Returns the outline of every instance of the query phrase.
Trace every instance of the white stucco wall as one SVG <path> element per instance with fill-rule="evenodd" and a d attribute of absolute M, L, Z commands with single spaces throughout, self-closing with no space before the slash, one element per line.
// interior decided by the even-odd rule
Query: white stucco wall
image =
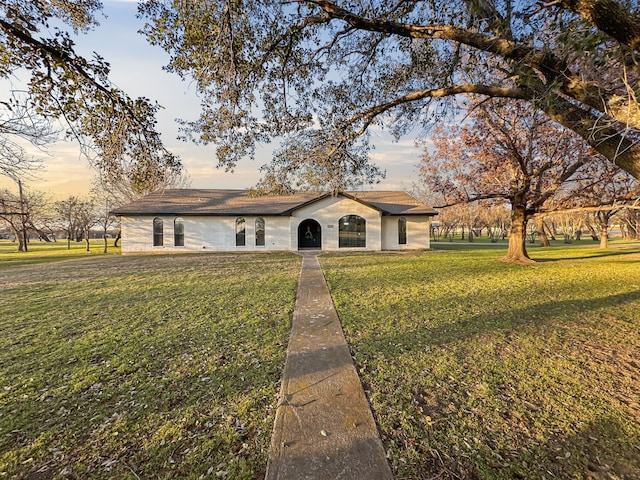
<path fill-rule="evenodd" d="M 243 251 L 290 250 L 290 217 L 270 216 L 261 217 L 265 222 L 265 246 L 255 246 L 255 216 L 245 216 L 245 246 L 236 246 L 236 217 L 204 216 L 183 216 L 184 226 L 184 246 L 174 246 L 174 222 L 175 216 L 159 216 L 163 221 L 163 246 L 153 246 L 153 217 L 141 216 L 121 218 L 122 236 L 122 253 L 153 252 L 164 253 L 186 251 Z"/>
<path fill-rule="evenodd" d="M 322 250 L 327 251 L 339 250 L 344 251 L 375 251 L 381 249 L 381 212 L 350 199 L 342 197 L 329 197 L 294 211 L 291 221 L 291 240 L 294 251 L 298 249 L 298 227 L 305 219 L 314 219 L 320 224 L 322 231 Z M 339 248 L 339 219 L 346 215 L 357 215 L 366 219 L 366 247 Z"/>
<path fill-rule="evenodd" d="M 401 216 L 382 216 L 383 233 L 382 246 L 382 250 L 400 250 L 421 249 L 430 248 L 430 231 L 431 217 L 427 216 L 408 216 L 404 217 L 407 222 L 407 243 L 403 245 L 399 245 L 398 226 L 398 221 Z"/>
<path fill-rule="evenodd" d="M 184 246 L 174 246 L 174 221 L 177 216 L 159 216 L 163 221 L 163 246 L 153 246 L 153 216 L 121 217 L 122 233 L 122 253 L 153 252 L 159 253 L 209 251 L 298 251 L 298 228 L 304 220 L 313 219 L 320 224 L 322 232 L 322 251 L 370 251 L 430 248 L 429 237 L 431 216 L 407 216 L 407 245 L 398 245 L 398 216 L 382 216 L 379 211 L 348 198 L 340 197 L 329 197 L 297 210 L 290 216 L 263 216 L 265 223 L 265 246 L 255 246 L 255 224 L 256 216 L 245 216 L 245 246 L 236 246 L 236 216 L 182 216 L 184 224 Z M 357 215 L 366 219 L 366 247 L 339 248 L 339 219 L 346 215 Z"/>

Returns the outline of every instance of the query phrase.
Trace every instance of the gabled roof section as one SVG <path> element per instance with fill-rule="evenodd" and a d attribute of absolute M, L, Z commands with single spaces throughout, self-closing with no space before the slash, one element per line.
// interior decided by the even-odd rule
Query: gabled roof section
<path fill-rule="evenodd" d="M 348 192 L 347 195 L 356 200 L 369 205 L 379 210 L 385 215 L 437 215 L 436 211 L 417 200 L 406 192 L 396 191 L 365 191 L 361 192 Z"/>
<path fill-rule="evenodd" d="M 319 192 L 298 192 L 288 195 L 251 196 L 248 190 L 202 189 L 168 189 L 163 191 L 155 192 L 114 210 L 113 214 L 122 216 L 135 215 L 231 216 L 254 215 L 258 216 L 277 215 L 289 215 L 296 210 L 331 196 L 331 193 Z M 358 201 L 379 211 L 384 215 L 437 215 L 436 211 L 419 202 L 405 192 L 346 192 L 337 194 Z"/>

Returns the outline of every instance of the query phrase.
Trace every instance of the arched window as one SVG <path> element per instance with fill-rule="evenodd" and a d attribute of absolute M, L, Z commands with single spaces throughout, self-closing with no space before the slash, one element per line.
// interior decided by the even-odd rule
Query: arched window
<path fill-rule="evenodd" d="M 265 246 L 265 223 L 264 219 L 259 217 L 255 221 L 255 246 Z"/>
<path fill-rule="evenodd" d="M 366 247 L 366 220 L 360 216 L 354 215 L 349 215 L 342 217 L 339 221 L 339 248 L 348 247 Z"/>
<path fill-rule="evenodd" d="M 153 246 L 163 246 L 163 219 L 156 217 L 153 221 Z"/>
<path fill-rule="evenodd" d="M 245 219 L 241 217 L 236 219 L 236 246 L 245 246 L 246 244 L 245 238 L 246 234 L 245 223 L 246 225 Z"/>
<path fill-rule="evenodd" d="M 398 243 L 401 245 L 406 245 L 407 243 L 407 222 L 405 217 L 400 217 L 398 220 Z"/>
<path fill-rule="evenodd" d="M 181 217 L 177 217 L 174 221 L 174 246 L 184 246 L 184 222 Z"/>

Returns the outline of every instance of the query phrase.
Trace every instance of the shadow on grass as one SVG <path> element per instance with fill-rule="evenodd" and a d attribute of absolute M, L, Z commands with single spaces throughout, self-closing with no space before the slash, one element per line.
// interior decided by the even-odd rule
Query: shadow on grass
<path fill-rule="evenodd" d="M 411 468 L 411 478 L 474 479 L 494 479 L 498 480 L 558 478 L 640 478 L 640 459 L 636 434 L 638 418 L 632 407 L 618 404 L 624 397 L 609 391 L 597 392 L 606 385 L 579 378 L 581 374 L 601 378 L 607 375 L 605 370 L 598 373 L 588 370 L 595 365 L 576 366 L 580 373 L 567 373 L 566 384 L 591 385 L 574 391 L 565 386 L 562 369 L 565 364 L 564 352 L 560 352 L 560 360 L 552 359 L 553 369 L 549 374 L 547 365 L 537 370 L 538 356 L 507 356 L 517 362 L 533 362 L 524 368 L 535 377 L 545 377 L 543 400 L 537 404 L 538 394 L 522 388 L 517 399 L 530 403 L 511 406 L 513 398 L 506 396 L 500 379 L 537 388 L 539 384 L 522 378 L 498 357 L 487 359 L 486 365 L 477 367 L 476 374 L 495 389 L 495 394 L 469 402 L 466 397 L 474 392 L 464 375 L 468 367 L 465 362 L 484 362 L 482 358 L 473 356 L 475 349 L 493 336 L 520 334 L 539 337 L 532 345 L 534 349 L 545 345 L 546 333 L 536 330 L 536 326 L 544 326 L 567 335 L 566 344 L 569 352 L 583 351 L 585 345 L 575 342 L 571 336 L 589 310 L 607 312 L 610 308 L 636 305 L 640 300 L 640 290 L 593 298 L 543 302 L 533 307 L 511 309 L 492 314 L 473 315 L 448 324 L 397 332 L 370 339 L 371 345 L 358 347 L 366 351 L 383 351 L 390 363 L 408 353 L 407 362 L 419 362 L 423 373 L 405 380 L 419 385 L 421 376 L 441 375 L 435 389 L 432 384 L 426 394 L 432 403 L 420 403 L 418 396 L 412 398 L 436 423 L 411 448 L 418 449 L 419 459 Z M 410 354 L 424 352 L 425 343 L 433 347 L 444 347 L 455 343 L 451 350 L 459 355 L 460 373 L 455 368 L 437 374 L 432 372 L 436 360 Z M 404 418 L 413 427 L 383 430 L 384 437 L 396 444 L 411 442 L 412 435 L 426 427 L 408 415 L 414 411 L 415 403 L 404 403 L 408 413 Z M 618 372 L 625 379 L 623 391 L 637 392 L 637 384 L 630 379 L 637 378 L 638 368 L 633 363 L 628 372 Z M 581 409 L 602 403 L 610 404 L 589 422 Z M 581 392 L 589 396 L 576 407 L 569 407 L 572 393 Z M 548 420 L 555 416 L 574 415 L 580 420 Z M 505 409 L 497 421 L 488 406 Z M 503 427 L 510 434 L 503 436 L 493 429 Z M 489 419 L 496 422 L 490 426 L 482 425 Z M 537 436 L 532 432 L 540 429 L 544 433 Z M 472 443 L 473 435 L 480 439 L 478 443 Z M 521 345 L 515 341 L 511 346 L 518 349 Z M 465 350 L 472 355 L 465 359 Z"/>
<path fill-rule="evenodd" d="M 611 417 L 603 417 L 585 425 L 579 431 L 569 432 L 559 432 L 547 441 L 534 447 L 530 446 L 512 450 L 509 456 L 475 455 L 471 453 L 460 456 L 453 451 L 449 452 L 425 446 L 420 464 L 415 465 L 418 478 L 436 478 L 446 480 L 465 478 L 470 479 L 494 479 L 498 480 L 525 479 L 566 478 L 569 473 L 588 479 L 623 478 L 635 478 L 640 468 L 640 456 L 635 454 L 632 440 L 619 420 Z"/>
<path fill-rule="evenodd" d="M 363 347 L 372 351 L 377 351 L 381 348 L 388 349 L 390 345 L 401 345 L 401 349 L 424 348 L 419 343 L 415 343 L 417 338 L 416 332 L 424 330 L 425 334 L 420 336 L 432 345 L 443 345 L 454 342 L 461 342 L 471 339 L 476 336 L 499 332 L 509 332 L 528 325 L 547 325 L 560 318 L 573 322 L 578 322 L 582 315 L 590 311 L 607 309 L 613 307 L 618 307 L 634 302 L 640 302 L 640 290 L 584 300 L 573 299 L 558 301 L 551 301 L 523 308 L 501 311 L 494 314 L 483 314 L 475 315 L 453 322 L 432 326 L 427 323 L 419 325 L 413 330 L 396 330 L 396 334 L 373 337 L 369 340 L 371 344 Z"/>
<path fill-rule="evenodd" d="M 610 257 L 614 257 L 627 255 L 631 255 L 640 253 L 640 250 L 636 249 L 632 250 L 599 251 L 598 253 L 581 255 L 577 256 L 563 256 L 555 258 L 532 258 L 538 263 L 544 263 L 557 262 L 571 260 L 573 261 L 578 260 L 588 260 L 596 258 Z M 635 263 L 640 262 L 640 260 L 636 261 L 630 260 L 629 263 Z"/>

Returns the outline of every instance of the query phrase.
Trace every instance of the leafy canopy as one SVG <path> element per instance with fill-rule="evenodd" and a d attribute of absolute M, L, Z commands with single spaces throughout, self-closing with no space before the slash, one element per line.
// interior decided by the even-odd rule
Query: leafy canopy
<path fill-rule="evenodd" d="M 206 143 L 216 143 L 219 163 L 230 168 L 242 157 L 253 155 L 257 144 L 321 130 L 311 151 L 323 150 L 325 159 L 338 165 L 349 160 L 351 148 L 361 153 L 369 141 L 367 134 L 372 126 L 387 126 L 396 137 L 416 128 L 428 128 L 453 112 L 453 99 L 464 93 L 479 97 L 500 97 L 527 102 L 578 134 L 601 154 L 638 178 L 640 174 L 640 151 L 637 143 L 640 127 L 636 90 L 638 70 L 634 54 L 640 38 L 640 22 L 635 1 L 625 5 L 614 0 L 560 0 L 544 4 L 515 0 L 412 1 L 304 0 L 269 2 L 254 0 L 150 0 L 139 5 L 140 14 L 149 20 L 144 30 L 151 43 L 162 47 L 172 55 L 167 69 L 187 78 L 193 78 L 202 96 L 202 113 L 198 120 L 184 123 L 186 137 Z"/>
<path fill-rule="evenodd" d="M 42 117 L 62 120 L 67 129 L 67 136 L 78 140 L 86 157 L 104 173 L 115 180 L 128 174 L 138 188 L 144 189 L 147 179 L 178 172 L 181 168 L 180 160 L 165 149 L 155 128 L 155 115 L 159 106 L 144 98 L 133 99 L 108 81 L 109 64 L 97 53 L 90 60 L 76 54 L 72 33 L 77 34 L 85 32 L 99 24 L 96 19 L 103 5 L 97 0 L 6 0 L 0 3 L 0 78 L 10 81 L 28 72 L 29 109 Z M 0 102 L 10 109 L 10 100 L 0 98 Z M 17 132 L 0 130 L 3 137 Z"/>

